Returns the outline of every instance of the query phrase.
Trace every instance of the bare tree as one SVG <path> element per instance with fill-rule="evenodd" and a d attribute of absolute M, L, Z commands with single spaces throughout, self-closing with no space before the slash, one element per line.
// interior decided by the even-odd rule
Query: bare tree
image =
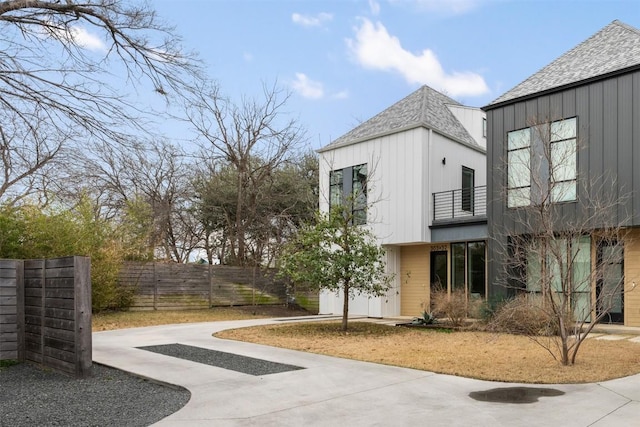
<path fill-rule="evenodd" d="M 102 144 L 92 150 L 92 156 L 86 159 L 78 174 L 83 174 L 82 193 L 90 193 L 102 215 L 107 218 L 123 221 L 128 221 L 127 215 L 134 215 L 140 226 L 146 230 L 148 251 L 154 256 L 179 262 L 187 262 L 202 240 L 202 228 L 196 220 L 191 209 L 194 195 L 191 185 L 190 173 L 193 169 L 184 153 L 177 147 L 164 140 L 151 141 L 153 142 L 130 144 L 128 148 L 106 144 Z"/>
<path fill-rule="evenodd" d="M 198 87 L 193 92 L 195 102 L 186 106 L 186 113 L 189 121 L 199 135 L 208 144 L 203 147 L 209 162 L 230 165 L 235 187 L 232 214 L 226 216 L 227 221 L 233 220 L 227 232 L 233 262 L 243 266 L 248 261 L 247 238 L 251 226 L 255 223 L 257 202 L 263 190 L 276 170 L 291 160 L 304 140 L 304 132 L 295 119 L 288 118 L 283 110 L 289 97 L 275 86 L 263 86 L 263 98 L 259 100 L 244 98 L 239 106 L 220 95 L 218 87 Z"/>
<path fill-rule="evenodd" d="M 622 261 L 622 247 L 626 238 L 625 225 L 629 218 L 621 217 L 628 196 L 616 194 L 614 182 L 606 176 L 591 177 L 578 176 L 577 159 L 583 145 L 577 137 L 576 118 L 564 120 L 544 120 L 531 122 L 529 128 L 508 133 L 504 196 L 508 208 L 506 225 L 493 236 L 500 253 L 498 261 L 503 266 L 500 284 L 520 295 L 516 303 L 507 303 L 494 320 L 500 327 L 525 333 L 542 346 L 557 360 L 565 365 L 574 364 L 581 345 L 596 324 L 608 317 L 615 306 L 621 303 L 623 273 L 619 267 Z"/>
<path fill-rule="evenodd" d="M 151 83 L 153 91 L 164 99 L 185 93 L 184 87 L 200 73 L 193 57 L 182 50 L 172 28 L 162 23 L 147 3 L 138 5 L 122 0 L 55 1 L 51 0 L 2 0 L 0 4 L 0 105 L 2 127 L 2 151 L 5 173 L 0 196 L 7 199 L 9 187 L 19 187 L 11 194 L 25 194 L 36 188 L 35 182 L 42 177 L 55 158 L 63 154 L 68 144 L 96 140 L 110 144 L 126 142 L 129 134 L 149 131 L 149 117 L 143 108 L 130 100 L 135 98 L 121 90 L 144 82 Z"/>

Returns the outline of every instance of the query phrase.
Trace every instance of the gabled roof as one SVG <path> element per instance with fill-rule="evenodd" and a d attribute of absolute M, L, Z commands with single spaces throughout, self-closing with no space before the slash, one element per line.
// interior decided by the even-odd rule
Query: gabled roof
<path fill-rule="evenodd" d="M 598 32 L 561 56 L 492 102 L 485 108 L 537 93 L 573 84 L 640 65 L 640 30 L 615 20 Z"/>
<path fill-rule="evenodd" d="M 464 143 L 475 146 L 479 145 L 449 109 L 447 105 L 463 106 L 460 103 L 425 85 L 372 118 L 366 121 L 321 149 L 320 152 L 385 135 L 398 131 L 405 130 L 421 126 L 425 127 Z"/>

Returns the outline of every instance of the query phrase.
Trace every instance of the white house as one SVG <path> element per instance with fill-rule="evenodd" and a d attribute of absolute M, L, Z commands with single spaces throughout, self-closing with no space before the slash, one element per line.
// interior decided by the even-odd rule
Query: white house
<path fill-rule="evenodd" d="M 362 210 L 362 226 L 370 227 L 387 252 L 387 270 L 395 275 L 395 285 L 385 298 L 356 297 L 350 303 L 350 314 L 377 317 L 420 314 L 429 307 L 431 285 L 438 283 L 450 289 L 465 288 L 469 296 L 486 297 L 486 206 L 485 113 L 478 108 L 467 107 L 427 86 L 423 86 L 408 96 L 334 141 L 320 150 L 320 209 L 328 212 L 331 201 L 362 187 L 365 199 L 354 210 L 367 206 L 368 210 Z M 342 295 L 326 292 L 320 294 L 320 314 L 341 313 Z"/>

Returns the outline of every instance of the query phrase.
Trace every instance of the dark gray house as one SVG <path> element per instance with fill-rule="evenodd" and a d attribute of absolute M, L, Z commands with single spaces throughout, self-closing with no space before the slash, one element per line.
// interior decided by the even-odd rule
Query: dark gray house
<path fill-rule="evenodd" d="M 519 286 L 527 291 L 527 278 L 533 266 L 539 266 L 540 260 L 531 258 L 519 273 L 523 281 L 517 285 L 504 267 L 510 258 L 509 247 L 516 236 L 536 234 L 536 228 L 545 225 L 533 223 L 529 212 L 537 206 L 546 206 L 553 220 L 554 231 L 561 237 L 563 230 L 579 228 L 580 236 L 564 242 L 568 256 L 581 254 L 580 265 L 568 274 L 578 277 L 601 267 L 599 261 L 611 248 L 599 238 L 599 231 L 612 225 L 622 226 L 625 232 L 615 250 L 620 251 L 619 263 L 607 266 L 606 275 L 591 274 L 590 284 L 571 302 L 577 307 L 588 307 L 609 280 L 625 282 L 613 299 L 609 321 L 631 326 L 640 326 L 640 289 L 634 291 L 636 283 L 640 283 L 640 30 L 615 20 L 595 34 L 483 108 L 487 115 L 487 211 L 489 232 L 488 257 L 489 298 L 498 299 L 513 292 Z"/>

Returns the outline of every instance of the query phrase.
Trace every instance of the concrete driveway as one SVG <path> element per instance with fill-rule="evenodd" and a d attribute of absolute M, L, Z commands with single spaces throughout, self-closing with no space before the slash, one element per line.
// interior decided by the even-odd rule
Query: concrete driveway
<path fill-rule="evenodd" d="M 152 379 L 185 387 L 192 393 L 191 400 L 180 410 L 154 425 L 163 426 L 338 426 L 393 426 L 416 425 L 443 426 L 640 426 L 640 375 L 594 384 L 539 386 L 481 381 L 422 371 L 348 360 L 259 345 L 213 338 L 211 334 L 225 329 L 282 322 L 276 319 L 170 325 L 93 333 L 93 361 Z M 297 366 L 305 369 L 266 375 L 255 376 L 142 350 L 137 347 L 176 343 Z M 506 395 L 519 392 L 518 386 L 528 387 L 533 393 L 542 395 L 532 403 L 498 403 L 472 399 L 469 393 L 508 388 Z"/>

